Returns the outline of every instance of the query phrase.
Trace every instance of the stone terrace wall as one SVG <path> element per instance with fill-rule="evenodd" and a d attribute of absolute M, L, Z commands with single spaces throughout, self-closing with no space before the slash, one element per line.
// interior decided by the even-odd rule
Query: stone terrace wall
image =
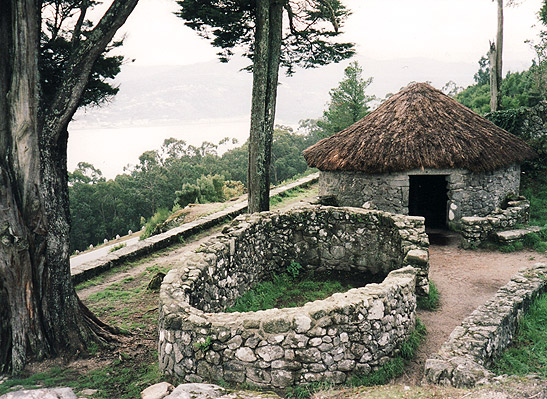
<path fill-rule="evenodd" d="M 510 229 L 518 224 L 527 224 L 529 221 L 529 202 L 524 200 L 518 201 L 509 201 L 507 209 L 503 210 L 499 209 L 486 217 L 465 217 L 461 219 L 462 248 L 474 248 L 478 246 L 483 242 L 489 240 L 494 232 Z"/>
<path fill-rule="evenodd" d="M 414 288 L 427 291 L 428 253 L 423 218 L 409 217 L 359 209 L 309 206 L 283 213 L 269 212 L 239 217 L 219 237 L 215 237 L 194 253 L 187 253 L 181 263 L 165 277 L 160 296 L 160 364 L 165 373 L 178 375 L 189 381 L 219 379 L 267 385 L 282 386 L 324 378 L 338 383 L 351 371 L 365 372 L 386 359 L 414 325 Z M 393 273 L 390 280 L 378 285 L 374 284 L 310 304 L 305 312 L 300 308 L 240 314 L 212 314 L 203 312 L 221 312 L 256 283 L 284 271 L 291 261 L 297 261 L 307 268 L 320 271 L 340 270 L 382 276 L 405 265 L 416 266 L 401 275 Z"/>
<path fill-rule="evenodd" d="M 511 343 L 521 317 L 527 310 L 530 304 L 539 294 L 547 291 L 547 264 L 536 264 L 533 268 L 520 272 L 514 276 L 508 284 L 501 288 L 491 300 L 478 308 L 457 327 L 451 334 L 447 342 L 442 345 L 437 355 L 425 362 L 425 376 L 428 382 L 459 387 L 471 387 L 477 384 L 487 382 L 494 375 L 486 369 L 497 356 Z"/>
<path fill-rule="evenodd" d="M 175 318 L 163 297 L 159 344 L 160 369 L 167 374 L 173 374 L 189 382 L 214 381 L 222 380 L 241 384 L 248 383 L 257 386 L 283 388 L 296 384 L 326 381 L 337 384 L 345 382 L 352 374 L 365 374 L 388 361 L 415 326 L 415 268 L 407 267 L 391 272 L 381 284 L 372 284 L 343 293 L 335 294 L 324 300 L 315 301 L 298 308 L 276 309 L 244 313 L 205 313 L 183 302 L 177 305 Z"/>

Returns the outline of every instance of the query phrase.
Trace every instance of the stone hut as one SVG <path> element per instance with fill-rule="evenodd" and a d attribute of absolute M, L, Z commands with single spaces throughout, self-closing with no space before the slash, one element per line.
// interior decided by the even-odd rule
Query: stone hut
<path fill-rule="evenodd" d="M 417 83 L 408 86 L 387 100 L 375 110 L 359 121 L 338 133 L 322 140 L 303 151 L 309 166 L 320 169 L 319 195 L 334 196 L 337 205 L 371 208 L 395 213 L 426 217 L 426 227 L 435 228 L 457 227 L 464 216 L 487 216 L 501 206 L 509 194 L 518 194 L 520 181 L 520 163 L 535 156 L 535 152 L 522 140 L 495 125 L 426 83 Z"/>

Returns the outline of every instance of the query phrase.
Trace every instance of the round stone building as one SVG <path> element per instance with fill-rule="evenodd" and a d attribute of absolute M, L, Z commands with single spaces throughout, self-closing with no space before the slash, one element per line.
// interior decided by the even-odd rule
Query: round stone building
<path fill-rule="evenodd" d="M 394 213 L 424 216 L 428 227 L 435 228 L 457 227 L 464 216 L 486 216 L 501 206 L 509 194 L 518 194 L 520 181 L 520 163 L 535 156 L 535 152 L 522 140 L 495 125 L 426 83 L 417 83 L 408 86 L 387 100 L 375 110 L 359 121 L 338 133 L 322 140 L 303 152 L 309 166 L 320 169 L 319 196 L 332 196 L 337 205 L 378 209 Z"/>

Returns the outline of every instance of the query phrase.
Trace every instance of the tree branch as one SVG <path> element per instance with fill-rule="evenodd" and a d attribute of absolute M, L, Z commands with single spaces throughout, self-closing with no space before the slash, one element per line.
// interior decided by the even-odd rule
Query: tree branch
<path fill-rule="evenodd" d="M 134 9 L 139 0 L 115 0 L 85 40 L 78 43 L 68 61 L 61 85 L 56 92 L 52 105 L 44 112 L 44 126 L 43 130 L 47 132 L 52 143 L 56 142 L 62 132 L 67 126 L 77 109 L 82 94 L 87 84 L 92 66 Z"/>
<path fill-rule="evenodd" d="M 80 41 L 81 31 L 83 24 L 85 20 L 87 10 L 89 6 L 89 4 L 88 0 L 82 0 L 80 7 L 80 14 L 73 31 L 72 40 L 71 40 L 73 49 Z"/>

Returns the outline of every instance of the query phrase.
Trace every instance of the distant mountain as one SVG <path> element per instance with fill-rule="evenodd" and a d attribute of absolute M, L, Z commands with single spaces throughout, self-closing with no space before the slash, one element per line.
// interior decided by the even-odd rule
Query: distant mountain
<path fill-rule="evenodd" d="M 106 106 L 79 111 L 71 125 L 71 129 L 89 129 L 173 125 L 193 121 L 249 117 L 252 74 L 240 70 L 249 62 L 243 59 L 235 59 L 226 64 L 215 61 L 197 64 L 177 66 L 147 66 L 125 65 L 115 82 L 120 85 L 120 93 Z M 389 92 L 396 92 L 411 81 L 431 81 L 439 89 L 450 79 L 463 86 L 472 83 L 472 76 L 477 68 L 474 64 L 458 63 L 444 63 L 430 59 L 413 58 L 381 61 L 359 58 L 365 76 L 374 76 L 374 82 L 370 87 L 370 92 L 382 98 Z M 296 125 L 300 119 L 320 117 L 329 97 L 328 93 L 342 78 L 347 63 L 327 66 L 313 70 L 300 70 L 292 77 L 281 76 L 278 94 L 277 123 Z"/>

